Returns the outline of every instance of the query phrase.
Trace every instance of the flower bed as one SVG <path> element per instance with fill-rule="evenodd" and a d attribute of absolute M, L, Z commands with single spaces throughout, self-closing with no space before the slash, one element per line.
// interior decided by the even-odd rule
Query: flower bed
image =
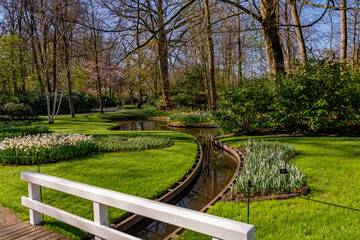
<path fill-rule="evenodd" d="M 189 124 L 205 123 L 209 123 L 211 120 L 209 114 L 206 112 L 202 112 L 199 111 L 195 112 L 173 112 L 170 116 L 170 120 L 172 123 Z"/>
<path fill-rule="evenodd" d="M 106 113 L 99 115 L 97 115 L 101 118 L 109 119 L 113 118 L 122 117 L 166 117 L 170 114 L 168 112 L 160 110 L 152 109 L 138 109 L 136 110 L 131 111 L 113 112 Z"/>
<path fill-rule="evenodd" d="M 0 156 L 19 156 L 19 158 L 1 158 L 1 164 L 31 164 L 36 163 L 36 158 L 23 158 L 27 156 L 34 156 L 38 153 L 38 160 L 41 162 L 52 161 L 70 158 L 83 155 L 91 151 L 95 148 L 92 136 L 88 136 L 77 134 L 53 133 L 55 134 L 46 134 L 28 135 L 24 137 L 6 138 L 0 142 Z"/>
<path fill-rule="evenodd" d="M 48 131 L 48 127 L 44 124 L 31 125 L 31 123 L 27 121 L 15 121 L 13 122 L 4 122 L 0 123 L 0 139 L 17 137 L 29 135 L 35 135 L 41 133 L 45 133 Z"/>
<path fill-rule="evenodd" d="M 169 138 L 157 136 L 128 136 L 124 137 L 118 136 L 103 136 L 95 138 L 93 136 L 89 136 L 77 134 L 53 133 L 55 134 L 45 134 L 29 135 L 24 137 L 6 138 L 0 141 L 0 156 L 7 156 L 10 158 L 0 158 L 0 164 L 34 164 L 38 161 L 41 163 L 50 162 L 82 156 L 90 152 L 108 152 L 131 151 L 136 151 L 162 147 L 170 145 L 171 143 Z M 28 156 L 36 156 L 38 153 L 38 158 Z"/>
<path fill-rule="evenodd" d="M 245 163 L 242 171 L 235 180 L 235 182 L 232 186 L 231 191 L 232 198 L 237 194 L 246 194 L 247 180 L 251 180 L 251 193 L 254 197 L 258 192 L 262 195 L 272 194 L 272 191 L 278 192 L 287 192 L 296 191 L 300 189 L 304 186 L 304 175 L 298 167 L 294 164 L 286 163 L 286 159 L 295 153 L 293 145 L 279 144 L 280 143 L 270 144 L 265 141 L 247 140 L 244 145 L 244 149 L 248 154 L 245 159 Z M 287 169 L 287 174 L 280 174 L 280 169 Z"/>
<path fill-rule="evenodd" d="M 154 136 L 104 136 L 106 137 L 101 136 L 96 138 L 96 145 L 97 151 L 104 152 L 130 151 L 136 151 L 156 148 L 163 147 L 171 144 L 171 143 L 169 138 Z"/>

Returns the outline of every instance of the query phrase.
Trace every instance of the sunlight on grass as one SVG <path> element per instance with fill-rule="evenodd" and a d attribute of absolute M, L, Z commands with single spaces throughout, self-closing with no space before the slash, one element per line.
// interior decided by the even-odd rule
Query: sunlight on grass
<path fill-rule="evenodd" d="M 155 136 L 169 138 L 174 145 L 166 148 L 141 151 L 140 152 L 94 153 L 70 160 L 40 165 L 41 172 L 47 174 L 104 188 L 147 198 L 154 198 L 182 177 L 193 165 L 197 151 L 197 146 L 193 138 L 189 135 L 167 131 L 145 131 L 136 133 L 136 135 L 148 137 Z M 20 202 L 21 196 L 27 196 L 27 183 L 20 180 L 20 173 L 24 171 L 37 171 L 37 166 L 18 166 L 14 167 L 0 166 L 0 190 L 1 194 L 0 205 L 9 208 L 18 214 L 23 219 L 28 219 L 28 209 L 22 206 Z M 51 132 L 60 132 L 90 134 L 100 137 L 110 135 L 133 136 L 135 132 L 111 131 L 105 129 L 115 124 L 98 118 L 93 113 L 84 115 L 77 115 L 74 120 L 67 116 L 59 116 L 55 123 L 49 126 Z M 86 200 L 48 189 L 43 189 L 44 203 L 49 203 L 53 206 L 89 219 L 93 219 L 92 203 Z M 44 225 L 52 230 L 56 231 L 70 238 L 76 239 L 85 233 L 46 216 Z M 121 216 L 124 212 L 110 207 L 109 212 L 109 220 L 112 221 Z M 43 117 L 41 121 L 46 121 Z"/>
<path fill-rule="evenodd" d="M 263 137 L 270 142 L 277 141 L 294 145 L 296 151 L 301 154 L 290 161 L 297 164 L 306 176 L 305 180 L 310 187 L 311 191 L 309 197 L 319 200 L 350 207 L 360 209 L 360 190 L 359 186 L 360 178 L 360 138 L 336 137 Z M 258 202 L 252 202 L 250 206 L 250 224 L 256 225 L 256 239 L 360 239 L 360 216 L 358 212 L 300 199 L 290 199 L 286 200 L 274 200 Z M 246 203 L 217 203 L 208 213 L 244 222 L 247 218 L 247 212 Z M 205 236 L 188 231 L 182 235 L 181 239 L 211 239 Z M 234 137 L 230 138 L 222 138 L 221 140 L 233 146 L 238 147 L 244 137 Z"/>

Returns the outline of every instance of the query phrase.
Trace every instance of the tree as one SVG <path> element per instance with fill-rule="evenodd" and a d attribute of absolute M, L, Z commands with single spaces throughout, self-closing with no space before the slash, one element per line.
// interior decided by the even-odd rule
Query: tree
<path fill-rule="evenodd" d="M 236 7 L 248 14 L 254 19 L 258 21 L 261 25 L 265 44 L 265 48 L 269 70 L 269 73 L 274 75 L 279 74 L 284 72 L 284 58 L 281 46 L 279 34 L 278 24 L 278 16 L 279 0 L 264 0 L 260 1 L 260 13 L 258 14 L 240 4 L 237 3 L 230 0 L 221 0 L 222 2 L 227 3 Z"/>
<path fill-rule="evenodd" d="M 209 66 L 209 80 L 210 92 L 210 109 L 212 110 L 216 109 L 216 94 L 215 73 L 215 64 L 214 47 L 213 38 L 212 40 L 211 20 L 210 9 L 208 0 L 203 0 L 204 4 L 204 17 L 207 25 L 206 28 L 206 32 L 207 42 L 206 40 L 208 50 Z"/>
<path fill-rule="evenodd" d="M 340 7 L 345 9 L 342 9 L 341 12 L 341 44 L 340 59 L 342 62 L 346 61 L 347 55 L 347 26 L 346 9 L 347 3 L 346 5 L 346 0 L 341 0 L 340 3 Z"/>

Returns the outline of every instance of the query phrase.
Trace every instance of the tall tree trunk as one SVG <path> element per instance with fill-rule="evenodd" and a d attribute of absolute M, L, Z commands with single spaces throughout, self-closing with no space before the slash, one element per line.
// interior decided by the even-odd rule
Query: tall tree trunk
<path fill-rule="evenodd" d="M 23 44 L 24 41 L 23 36 L 22 26 L 23 18 L 24 4 L 24 0 L 21 0 L 20 3 L 20 10 L 18 20 L 18 28 L 19 38 L 21 41 L 19 45 L 19 58 L 20 70 L 21 88 L 23 93 L 27 92 L 26 91 L 26 68 L 24 56 L 23 51 L 24 53 Z"/>
<path fill-rule="evenodd" d="M 306 47 L 302 31 L 300 24 L 299 16 L 297 10 L 296 0 L 289 0 L 290 7 L 292 16 L 293 22 L 295 26 L 295 31 L 299 47 L 301 58 L 302 64 L 305 65 L 307 61 L 307 56 Z"/>
<path fill-rule="evenodd" d="M 98 56 L 97 41 L 94 42 L 95 56 L 95 61 L 96 67 L 97 81 L 98 95 L 99 99 L 100 113 L 104 113 L 102 101 L 101 84 L 100 71 L 99 69 Z"/>
<path fill-rule="evenodd" d="M 263 33 L 265 45 L 266 54 L 269 68 L 269 73 L 275 75 L 280 74 L 284 72 L 284 58 L 278 31 L 278 12 L 277 10 L 279 2 L 276 0 L 260 0 L 261 13 L 262 19 L 261 24 L 263 28 Z"/>
<path fill-rule="evenodd" d="M 70 66 L 71 50 L 70 43 L 70 39 L 67 39 L 65 32 L 63 36 L 65 50 L 64 48 L 65 56 L 65 65 L 67 74 L 67 82 L 68 88 L 69 102 L 70 112 L 71 118 L 74 118 L 75 116 L 74 108 L 72 98 L 72 90 L 71 77 Z"/>
<path fill-rule="evenodd" d="M 239 15 L 237 20 L 238 26 L 237 25 L 238 31 L 237 41 L 238 53 L 238 65 L 237 63 L 238 71 L 238 84 L 243 81 L 243 51 L 242 46 L 241 29 L 241 22 L 240 15 Z M 240 0 L 237 0 L 237 2 L 238 4 Z"/>
<path fill-rule="evenodd" d="M 356 58 L 356 45 L 357 29 L 357 18 L 358 14 L 356 11 L 354 14 L 354 22 L 353 39 L 352 56 L 352 60 L 351 62 L 353 67 L 355 66 Z"/>
<path fill-rule="evenodd" d="M 57 34 L 58 28 L 57 23 L 57 19 L 55 19 L 54 33 L 53 40 L 53 91 L 54 93 L 56 88 L 57 82 Z"/>
<path fill-rule="evenodd" d="M 286 71 L 288 72 L 290 71 L 292 67 L 291 65 L 292 61 L 291 52 L 291 45 L 290 26 L 290 21 L 288 13 L 288 1 L 286 0 L 284 6 L 284 19 L 286 26 L 284 31 L 285 31 L 286 47 L 285 55 L 286 57 Z"/>
<path fill-rule="evenodd" d="M 69 94 L 69 105 L 71 118 L 75 118 L 74 105 L 73 107 L 72 93 L 71 74 L 70 70 L 71 54 L 71 46 L 72 34 L 73 34 L 72 30 L 72 26 L 64 21 L 63 22 L 63 40 L 64 46 L 65 62 L 65 66 L 67 74 L 68 96 Z M 68 7 L 68 0 L 65 0 L 65 5 L 64 14 L 65 14 L 64 18 L 67 19 Z M 67 31 L 69 31 L 69 36 L 67 36 Z"/>
<path fill-rule="evenodd" d="M 169 88 L 168 62 L 168 44 L 167 40 L 166 31 L 163 26 L 164 22 L 164 12 L 163 7 L 162 0 L 157 0 L 156 5 L 157 3 L 157 10 L 158 20 L 157 24 L 158 28 L 161 28 L 158 33 L 158 40 L 157 38 L 160 70 L 160 76 L 162 91 L 162 96 L 164 100 L 164 106 L 166 110 L 170 110 Z"/>
<path fill-rule="evenodd" d="M 209 66 L 209 70 L 210 100 L 211 103 L 210 108 L 212 110 L 216 109 L 216 104 L 217 98 L 216 94 L 215 73 L 215 68 L 214 49 L 214 45 L 212 37 L 211 19 L 210 12 L 209 2 L 208 0 L 204 0 L 204 15 L 207 27 L 206 28 L 207 44 L 208 50 Z"/>
<path fill-rule="evenodd" d="M 341 10 L 341 45 L 340 60 L 343 62 L 345 62 L 347 57 L 347 25 L 346 14 L 346 10 Z M 347 4 L 346 5 L 346 0 L 341 0 L 340 3 L 340 7 L 342 8 L 346 8 Z"/>

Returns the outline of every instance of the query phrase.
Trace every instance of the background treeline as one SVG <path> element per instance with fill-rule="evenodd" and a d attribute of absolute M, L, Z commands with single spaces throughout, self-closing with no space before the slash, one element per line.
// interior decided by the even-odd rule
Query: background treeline
<path fill-rule="evenodd" d="M 305 0 L 272 0 L 254 1 L 222 0 L 218 1 L 198 0 L 165 1 L 161 0 L 142 1 L 132 0 L 32 0 L 0 0 L 0 92 L 6 98 L 31 95 L 36 97 L 11 102 L 24 105 L 18 108 L 29 108 L 38 114 L 47 114 L 49 123 L 53 123 L 58 113 L 70 113 L 75 118 L 75 112 L 88 111 L 91 105 L 78 106 L 77 101 L 93 102 L 92 108 L 99 108 L 103 113 L 103 107 L 148 102 L 167 110 L 178 106 L 212 110 L 222 107 L 226 92 L 239 91 L 252 83 L 263 89 L 279 80 L 280 76 L 286 76 L 286 80 L 291 81 L 314 66 L 313 59 L 325 60 L 323 71 L 331 72 L 327 65 L 341 63 L 340 74 L 355 76 L 360 62 L 359 5 L 358 1 L 346 0 L 319 3 Z M 32 108 L 41 106 L 33 103 L 36 98 L 43 99 L 41 110 Z M 288 110 L 281 110 L 279 106 L 274 110 L 286 115 Z M 274 97 L 279 97 L 280 90 L 276 88 Z M 265 78 L 270 80 L 261 84 L 257 81 Z M 4 100 L 1 107 L 4 111 Z M 96 98 L 96 103 L 90 95 Z"/>

